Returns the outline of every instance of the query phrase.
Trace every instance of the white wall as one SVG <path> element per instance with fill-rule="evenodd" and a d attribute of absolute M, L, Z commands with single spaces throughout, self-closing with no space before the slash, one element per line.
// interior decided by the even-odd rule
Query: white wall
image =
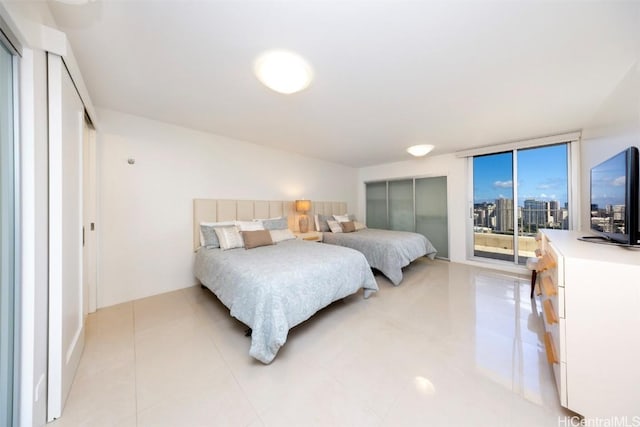
<path fill-rule="evenodd" d="M 461 262 L 466 260 L 466 211 L 468 213 L 466 176 L 467 160 L 455 157 L 452 153 L 438 156 L 420 158 L 412 160 L 362 168 L 358 172 L 358 203 L 357 218 L 364 220 L 366 203 L 365 182 L 380 180 L 419 176 L 429 177 L 436 176 L 447 176 L 448 221 L 449 231 L 449 257 L 451 261 Z"/>
<path fill-rule="evenodd" d="M 98 110 L 101 126 L 98 132 L 98 219 L 97 226 L 99 243 L 98 308 L 193 285 L 195 281 L 192 272 L 193 257 L 192 244 L 192 199 L 197 198 L 292 200 L 303 197 L 311 200 L 345 201 L 352 210 L 356 205 L 356 169 L 313 159 L 245 142 L 107 110 Z M 135 158 L 134 166 L 127 163 L 127 158 Z"/>
<path fill-rule="evenodd" d="M 589 216 L 590 208 L 589 204 L 590 192 L 589 172 L 592 167 L 630 146 L 640 147 L 640 63 L 636 63 L 629 70 L 605 101 L 589 123 L 584 129 L 582 135 L 581 158 L 581 214 L 583 231 L 589 231 Z"/>
<path fill-rule="evenodd" d="M 589 227 L 589 169 L 596 164 L 632 145 L 640 147 L 640 64 L 636 63 L 619 82 L 589 123 L 583 128 L 580 152 L 580 194 L 581 198 L 580 209 L 582 227 L 585 232 Z M 453 155 L 441 155 L 427 158 L 360 168 L 358 175 L 358 218 L 364 218 L 366 201 L 365 197 L 365 182 L 379 180 L 418 176 L 447 176 L 448 188 L 449 238 L 450 260 L 457 262 L 467 262 L 466 248 L 467 244 L 466 227 L 468 204 L 466 159 L 457 158 Z"/>

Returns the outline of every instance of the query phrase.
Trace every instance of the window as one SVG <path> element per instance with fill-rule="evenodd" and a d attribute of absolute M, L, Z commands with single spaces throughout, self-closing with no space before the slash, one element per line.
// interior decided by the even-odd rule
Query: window
<path fill-rule="evenodd" d="M 527 258 L 533 256 L 536 247 L 535 236 L 539 228 L 569 229 L 571 224 L 569 172 L 569 142 L 537 147 L 515 148 L 504 152 L 472 156 L 473 182 L 473 256 L 513 262 L 524 265 Z"/>

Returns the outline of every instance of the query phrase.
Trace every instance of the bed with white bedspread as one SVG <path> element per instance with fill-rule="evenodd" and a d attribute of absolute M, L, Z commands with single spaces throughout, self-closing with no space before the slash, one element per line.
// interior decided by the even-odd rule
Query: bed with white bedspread
<path fill-rule="evenodd" d="M 227 250 L 200 248 L 196 254 L 195 274 L 202 284 L 211 290 L 230 311 L 230 315 L 252 328 L 250 355 L 264 363 L 270 363 L 286 340 L 289 330 L 309 318 L 319 310 L 333 302 L 363 289 L 365 299 L 379 288 L 366 260 L 362 254 L 351 249 L 294 239 L 248 250 L 243 248 Z"/>
<path fill-rule="evenodd" d="M 351 248 L 363 253 L 370 266 L 380 271 L 395 285 L 399 285 L 403 278 L 402 268 L 419 258 L 425 256 L 434 259 L 436 255 L 436 249 L 426 237 L 418 233 L 365 228 L 354 232 L 344 233 L 337 233 L 327 232 L 323 233 L 323 242 L 330 244 Z"/>

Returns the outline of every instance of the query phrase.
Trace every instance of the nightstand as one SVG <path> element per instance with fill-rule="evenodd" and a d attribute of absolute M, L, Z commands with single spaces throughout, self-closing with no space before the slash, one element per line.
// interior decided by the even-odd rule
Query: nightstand
<path fill-rule="evenodd" d="M 306 233 L 294 232 L 294 236 L 295 235 L 297 239 L 309 241 L 322 242 L 323 238 L 323 236 L 322 232 L 312 231 Z"/>

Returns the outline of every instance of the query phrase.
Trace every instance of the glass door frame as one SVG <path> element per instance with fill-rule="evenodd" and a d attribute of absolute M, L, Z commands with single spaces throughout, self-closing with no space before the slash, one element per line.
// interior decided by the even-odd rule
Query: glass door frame
<path fill-rule="evenodd" d="M 8 298 L 8 325 L 2 325 L 0 333 L 11 336 L 8 342 L 7 354 L 2 355 L 3 362 L 8 364 L 1 369 L 7 369 L 4 373 L 7 377 L 3 379 L 3 389 L 0 393 L 3 397 L 0 407 L 3 417 L 0 421 L 7 422 L 11 427 L 19 424 L 20 391 L 21 325 L 20 294 L 21 272 L 21 203 L 20 182 L 21 166 L 19 91 L 19 59 L 22 47 L 0 14 L 0 43 L 11 56 L 11 102 L 7 104 L 12 110 L 12 121 L 11 150 L 12 178 L 9 184 L 11 193 L 12 205 L 10 211 L 13 216 L 11 229 L 5 231 L 12 234 L 10 244 L 13 250 L 13 256 L 8 260 L 13 269 L 12 275 L 8 278 L 10 282 L 4 284 L 9 295 L 2 295 L 3 299 Z"/>
<path fill-rule="evenodd" d="M 580 147 L 579 143 L 580 139 L 579 135 L 567 139 L 551 137 L 542 139 L 546 142 L 535 144 L 535 140 L 523 141 L 519 143 L 507 144 L 508 148 L 504 146 L 496 146 L 492 151 L 490 146 L 475 153 L 471 150 L 467 153 L 462 153 L 458 156 L 467 158 L 467 175 L 468 211 L 466 229 L 467 260 L 487 264 L 493 264 L 497 266 L 516 267 L 519 271 L 525 267 L 518 263 L 519 252 L 518 241 L 519 230 L 517 201 L 518 193 L 518 184 L 513 186 L 514 207 L 513 211 L 514 233 L 514 261 L 508 261 L 483 257 L 474 255 L 474 172 L 473 164 L 475 156 L 512 152 L 512 160 L 513 182 L 517 183 L 518 176 L 517 157 L 519 150 L 538 148 L 565 143 L 567 147 L 567 201 L 569 209 L 569 230 L 580 229 L 580 216 L 579 212 L 580 200 Z"/>

